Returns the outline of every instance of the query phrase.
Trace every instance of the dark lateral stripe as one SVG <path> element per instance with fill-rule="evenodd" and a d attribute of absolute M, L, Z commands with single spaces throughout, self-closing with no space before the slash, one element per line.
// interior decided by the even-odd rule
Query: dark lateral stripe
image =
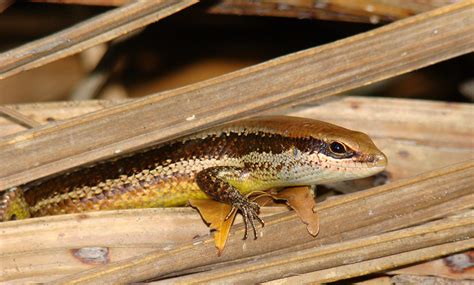
<path fill-rule="evenodd" d="M 118 158 L 83 167 L 39 182 L 28 184 L 25 188 L 35 188 L 34 191 L 27 191 L 25 196 L 28 203 L 32 203 L 55 192 L 60 193 L 66 193 L 76 187 L 93 186 L 108 179 L 115 179 L 122 175 L 128 176 L 146 169 L 153 169 L 158 165 L 165 165 L 184 160 L 195 158 L 213 157 L 218 159 L 224 157 L 237 158 L 254 151 L 278 154 L 295 147 L 304 152 L 320 151 L 325 148 L 325 142 L 312 138 L 293 138 L 267 133 L 252 133 L 248 134 L 228 133 L 223 133 L 219 136 L 211 135 L 202 139 L 198 138 L 155 147 Z"/>

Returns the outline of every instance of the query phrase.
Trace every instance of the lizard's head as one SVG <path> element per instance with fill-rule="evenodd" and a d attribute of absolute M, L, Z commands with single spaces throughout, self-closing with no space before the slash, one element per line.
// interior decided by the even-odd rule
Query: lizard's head
<path fill-rule="evenodd" d="M 387 165 L 387 158 L 384 153 L 379 150 L 372 141 L 369 136 L 363 133 L 349 130 L 340 127 L 334 126 L 336 132 L 327 134 L 321 138 L 324 142 L 318 157 L 325 162 L 328 168 L 334 168 L 343 172 L 347 179 L 359 178 L 372 175 L 384 170 Z"/>
<path fill-rule="evenodd" d="M 380 172 L 384 170 L 387 164 L 387 157 L 378 149 L 369 136 L 363 133 L 347 129 L 331 124 L 314 120 L 309 120 L 302 124 L 313 139 L 320 140 L 320 143 L 313 152 L 311 156 L 314 161 L 318 161 L 325 175 L 327 182 L 353 179 L 366 177 Z"/>
<path fill-rule="evenodd" d="M 288 150 L 294 160 L 291 165 L 299 166 L 293 168 L 290 174 L 286 173 L 282 176 L 294 178 L 292 183 L 306 183 L 315 184 L 354 179 L 371 176 L 384 170 L 387 164 L 387 158 L 366 134 L 341 127 L 321 121 L 305 118 L 284 116 L 253 117 L 245 121 L 245 130 L 249 132 L 259 131 L 264 133 L 277 134 L 288 138 L 295 143 Z"/>

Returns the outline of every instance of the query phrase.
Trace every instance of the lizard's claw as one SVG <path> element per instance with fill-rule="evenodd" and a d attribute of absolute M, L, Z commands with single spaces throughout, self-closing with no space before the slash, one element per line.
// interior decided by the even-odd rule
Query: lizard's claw
<path fill-rule="evenodd" d="M 260 207 L 257 203 L 249 201 L 245 201 L 237 205 L 235 205 L 241 212 L 243 219 L 245 227 L 244 240 L 247 239 L 248 233 L 249 224 L 251 225 L 254 235 L 254 239 L 257 239 L 257 232 L 255 222 L 256 219 L 262 226 L 263 228 L 264 224 L 264 221 L 259 217 Z"/>

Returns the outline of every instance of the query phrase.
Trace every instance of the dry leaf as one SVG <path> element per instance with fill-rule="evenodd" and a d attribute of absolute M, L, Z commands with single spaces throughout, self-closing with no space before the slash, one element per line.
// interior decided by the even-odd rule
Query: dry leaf
<path fill-rule="evenodd" d="M 302 222 L 306 224 L 308 232 L 315 237 L 319 231 L 319 218 L 316 212 L 314 212 L 315 202 L 309 187 L 290 187 L 278 192 L 274 191 L 258 192 L 253 192 L 250 200 L 255 201 L 261 205 L 275 204 L 272 200 L 284 200 L 287 205 L 296 211 Z M 212 200 L 189 199 L 190 205 L 198 210 L 205 222 L 209 224 L 210 229 L 215 231 L 214 235 L 215 245 L 218 250 L 218 255 L 221 255 L 226 243 L 232 225 L 238 211 L 230 205 Z"/>
<path fill-rule="evenodd" d="M 218 255 L 221 255 L 226 243 L 230 230 L 235 218 L 237 211 L 230 206 L 230 205 L 212 200 L 205 200 L 191 199 L 189 201 L 190 205 L 198 210 L 204 220 L 208 223 L 211 230 L 215 230 L 214 237 L 215 245 L 218 250 Z"/>
<path fill-rule="evenodd" d="M 215 245 L 218 250 L 218 255 L 220 256 L 221 255 L 223 251 L 232 225 L 236 216 L 237 211 L 236 209 L 229 206 L 232 212 L 228 217 L 229 218 L 224 217 L 224 220 L 219 228 L 214 234 Z"/>
<path fill-rule="evenodd" d="M 303 187 L 292 187 L 286 188 L 278 193 L 279 194 L 274 195 L 275 199 L 281 199 L 285 200 L 288 206 L 295 210 L 297 214 L 303 222 L 307 225 L 307 229 L 309 233 L 313 236 L 317 235 L 319 231 L 319 217 L 315 210 L 316 203 L 309 187 Z"/>
<path fill-rule="evenodd" d="M 265 191 L 257 191 L 250 193 L 247 197 L 252 201 L 257 203 L 261 206 L 272 206 L 270 207 L 277 206 L 285 206 L 280 203 L 275 202 L 275 197 L 278 193 L 278 190 L 273 188 Z"/>

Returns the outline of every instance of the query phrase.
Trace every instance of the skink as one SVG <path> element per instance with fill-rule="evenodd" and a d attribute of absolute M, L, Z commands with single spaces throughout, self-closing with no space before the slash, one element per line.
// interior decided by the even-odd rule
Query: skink
<path fill-rule="evenodd" d="M 252 118 L 234 122 L 120 158 L 104 161 L 56 176 L 10 189 L 4 194 L 0 202 L 0 220 L 21 219 L 31 217 L 91 211 L 118 209 L 181 206 L 186 204 L 189 199 L 204 199 L 209 198 L 232 205 L 240 211 L 246 223 L 255 229 L 254 221 L 261 221 L 258 215 L 260 207 L 245 196 L 251 192 L 291 186 L 311 185 L 366 177 L 382 171 L 387 163 L 386 157 L 365 134 L 320 121 L 303 118 L 283 116 L 269 116 Z"/>

